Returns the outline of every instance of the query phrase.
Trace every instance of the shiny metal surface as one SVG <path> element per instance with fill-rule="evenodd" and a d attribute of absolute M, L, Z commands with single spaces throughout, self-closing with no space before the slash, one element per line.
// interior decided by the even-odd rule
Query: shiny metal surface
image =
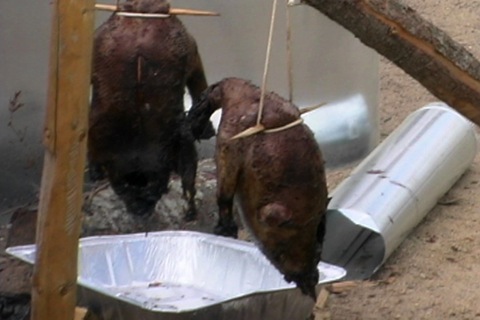
<path fill-rule="evenodd" d="M 314 303 L 312 299 L 301 294 L 300 290 L 285 282 L 282 275 L 270 264 L 252 243 L 202 233 L 186 231 L 165 231 L 161 232 L 84 238 L 80 240 L 79 255 L 79 276 L 78 276 L 80 303 L 101 308 L 104 314 L 109 314 L 108 319 L 124 320 L 139 319 L 227 319 L 231 320 L 260 319 L 304 319 L 312 310 Z M 346 274 L 343 269 L 324 263 L 319 263 L 320 283 L 327 283 L 341 279 Z M 35 245 L 8 248 L 7 252 L 30 263 L 34 261 Z"/>
<path fill-rule="evenodd" d="M 329 106 L 307 116 L 309 125 L 316 134 L 324 152 L 328 167 L 343 165 L 361 159 L 378 143 L 377 107 L 378 103 L 378 55 L 362 44 L 350 33 L 310 7 L 299 5 L 291 8 L 292 20 L 294 91 L 294 102 L 301 107 L 314 105 L 320 102 L 330 102 Z M 17 91 L 21 91 L 19 102 L 25 104 L 12 116 L 13 126 L 25 134 L 19 134 L 6 125 L 0 127 L 0 211 L 34 199 L 39 190 L 43 156 L 43 149 L 41 144 L 47 84 L 51 5 L 49 1 L 16 0 L 12 1 L 0 1 L 0 20 L 3 24 L 0 33 L 0 98 L 6 108 L 0 108 L 0 117 L 5 125 L 9 120 L 8 102 Z M 180 17 L 197 40 L 209 83 L 213 83 L 229 76 L 236 76 L 252 80 L 256 84 L 261 84 L 272 1 L 268 0 L 172 0 L 172 6 L 220 11 L 221 17 Z M 279 1 L 279 9 L 273 42 L 268 89 L 288 97 L 285 31 L 285 1 Z M 210 141 L 202 145 L 203 157 L 211 156 L 214 142 Z M 342 101 L 349 104 L 355 115 L 344 119 L 346 106 Z M 108 13 L 98 12 L 97 23 L 104 21 Z M 106 0 L 101 3 L 114 4 L 115 0 Z M 339 112 L 333 112 L 337 105 Z"/>
<path fill-rule="evenodd" d="M 471 164 L 477 151 L 477 142 L 474 126 L 454 110 L 442 103 L 433 103 L 414 112 L 364 160 L 357 167 L 334 191 L 329 206 L 326 240 L 324 246 L 324 260 L 344 267 L 348 273 L 347 278 L 366 278 L 375 272 L 412 230 L 425 216 L 468 168 Z"/>

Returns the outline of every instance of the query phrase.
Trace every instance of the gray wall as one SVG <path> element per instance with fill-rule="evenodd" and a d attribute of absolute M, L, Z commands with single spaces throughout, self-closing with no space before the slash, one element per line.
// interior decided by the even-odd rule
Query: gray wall
<path fill-rule="evenodd" d="M 50 6 L 47 0 L 34 1 L 20 0 L 13 1 L 0 1 L 0 210 L 13 205 L 23 203 L 31 199 L 38 192 L 40 182 L 39 178 L 42 166 L 42 156 L 41 135 L 46 97 L 46 87 L 48 67 L 48 53 L 50 29 Z M 25 105 L 12 114 L 12 124 L 17 130 L 22 132 L 21 137 L 8 125 L 10 120 L 9 101 L 17 91 L 21 91 L 18 101 Z"/>

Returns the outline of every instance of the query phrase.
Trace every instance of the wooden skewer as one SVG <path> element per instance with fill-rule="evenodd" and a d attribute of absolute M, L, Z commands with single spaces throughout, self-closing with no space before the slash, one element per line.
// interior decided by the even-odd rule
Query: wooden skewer
<path fill-rule="evenodd" d="M 327 104 L 326 102 L 322 102 L 322 103 L 312 106 L 303 108 L 300 110 L 300 114 L 302 114 L 302 115 L 309 112 L 313 111 Z"/>
<path fill-rule="evenodd" d="M 143 13 L 123 12 L 119 12 L 117 5 L 101 4 L 95 4 L 95 9 L 105 11 L 116 12 L 124 16 L 134 17 L 155 18 L 161 18 L 168 17 L 168 15 L 182 15 L 205 16 L 219 16 L 220 14 L 216 12 L 200 10 L 190 9 L 174 8 L 170 8 L 169 14 L 151 13 Z"/>
<path fill-rule="evenodd" d="M 268 133 L 274 133 L 283 131 L 303 123 L 304 122 L 302 118 L 299 118 L 299 119 L 280 127 L 268 129 L 265 128 L 262 124 L 253 126 L 243 131 L 231 138 L 231 140 L 234 140 L 254 135 L 261 132 Z"/>
<path fill-rule="evenodd" d="M 170 10 L 170 14 L 175 15 L 187 15 L 206 16 L 220 16 L 220 14 L 216 12 L 210 11 L 199 10 L 191 9 L 171 8 Z"/>
<path fill-rule="evenodd" d="M 97 10 L 106 11 L 110 11 L 115 12 L 113 11 L 118 11 L 118 7 L 116 5 L 100 4 L 95 4 L 95 9 Z"/>
<path fill-rule="evenodd" d="M 143 13 L 127 12 L 123 12 L 120 11 L 116 12 L 116 15 L 121 16 L 135 18 L 166 18 L 170 17 L 170 14 L 152 13 Z"/>
<path fill-rule="evenodd" d="M 303 119 L 300 118 L 288 124 L 281 127 L 275 128 L 267 129 L 262 125 L 256 125 L 249 128 L 243 131 L 231 138 L 231 140 L 234 140 L 247 137 L 261 132 L 269 133 L 273 133 L 282 131 L 303 123 Z M 315 110 L 327 104 L 328 103 L 324 102 L 319 104 L 301 109 L 300 112 L 301 115 Z"/>
<path fill-rule="evenodd" d="M 243 131 L 231 138 L 231 140 L 234 140 L 247 137 L 261 132 L 264 131 L 265 131 L 265 127 L 261 124 L 260 124 L 253 126 Z"/>
<path fill-rule="evenodd" d="M 303 123 L 303 119 L 301 118 L 298 119 L 281 127 L 269 129 L 267 129 L 263 132 L 268 133 L 273 133 L 282 131 L 286 130 L 295 126 Z"/>

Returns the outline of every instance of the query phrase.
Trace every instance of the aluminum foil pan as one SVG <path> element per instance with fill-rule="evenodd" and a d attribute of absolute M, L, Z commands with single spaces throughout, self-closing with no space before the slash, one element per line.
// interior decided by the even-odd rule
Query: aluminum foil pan
<path fill-rule="evenodd" d="M 477 140 L 474 126 L 471 122 L 443 103 L 433 103 L 414 112 L 364 160 L 355 169 L 333 192 L 327 215 L 327 228 L 322 259 L 326 261 L 347 268 L 347 278 L 352 279 L 367 278 L 375 272 L 413 229 L 471 165 L 477 152 Z"/>
<path fill-rule="evenodd" d="M 312 299 L 302 294 L 295 286 L 284 281 L 282 276 L 252 243 L 202 233 L 186 231 L 160 231 L 162 232 L 84 238 L 80 240 L 78 280 L 79 288 L 79 303 L 101 312 L 106 319 L 125 320 L 140 319 L 144 320 L 157 319 L 226 319 L 230 320 L 277 319 L 304 319 L 311 313 L 314 303 Z M 319 263 L 320 285 L 341 279 L 347 273 L 341 268 L 324 263 Z M 29 263 L 34 263 L 36 246 L 29 245 L 7 248 L 8 253 Z"/>

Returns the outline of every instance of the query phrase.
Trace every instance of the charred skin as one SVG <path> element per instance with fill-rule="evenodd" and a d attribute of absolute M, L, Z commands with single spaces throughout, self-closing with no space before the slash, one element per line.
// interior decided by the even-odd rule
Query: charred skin
<path fill-rule="evenodd" d="M 216 154 L 217 172 L 217 198 L 219 209 L 219 221 L 215 230 L 217 234 L 235 237 L 237 231 L 232 214 L 233 199 L 235 198 L 242 221 L 249 232 L 253 235 L 261 250 L 272 263 L 285 277 L 286 281 L 294 281 L 303 292 L 315 299 L 316 295 L 315 290 L 319 276 L 317 266 L 320 260 L 325 225 L 324 216 L 327 204 L 327 188 L 322 155 L 311 131 L 304 125 L 298 125 L 290 129 L 274 133 L 262 133 L 238 140 L 230 140 L 233 136 L 256 124 L 260 90 L 248 82 L 240 79 L 229 78 L 209 87 L 199 103 L 194 106 L 189 114 L 189 118 L 192 123 L 192 129 L 200 131 L 213 111 L 222 107 L 222 118 L 218 129 Z M 273 93 L 268 93 L 265 98 L 264 112 L 262 118 L 262 124 L 269 128 L 280 127 L 294 121 L 301 116 L 297 107 Z"/>
<path fill-rule="evenodd" d="M 176 172 L 182 177 L 182 186 L 189 205 L 186 219 L 194 219 L 196 212 L 194 197 L 196 192 L 194 183 L 196 174 L 197 158 L 194 140 L 202 137 L 194 137 L 185 120 L 183 93 L 187 87 L 194 102 L 207 86 L 202 64 L 195 41 L 187 32 L 180 20 L 173 16 L 162 19 L 146 19 L 123 17 L 114 14 L 96 30 L 94 42 L 93 73 L 92 80 L 93 90 L 89 129 L 89 160 L 93 179 L 98 179 L 105 173 L 115 191 L 125 203 L 129 212 L 138 215 L 151 214 L 158 199 L 166 192 L 171 171 Z M 125 2 L 120 11 L 162 13 L 169 12 L 169 3 L 161 0 L 141 0 Z"/>

